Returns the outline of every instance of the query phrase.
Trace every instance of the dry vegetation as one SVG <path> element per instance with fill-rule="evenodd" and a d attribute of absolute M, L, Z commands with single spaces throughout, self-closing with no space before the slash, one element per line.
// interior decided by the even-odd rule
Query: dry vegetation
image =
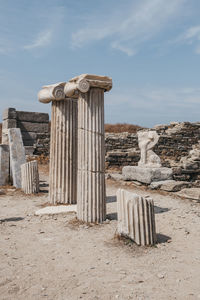
<path fill-rule="evenodd" d="M 118 123 L 116 124 L 105 124 L 105 132 L 110 133 L 123 133 L 121 132 L 135 133 L 140 129 L 142 129 L 142 127 L 137 125 L 130 124 L 124 123 Z"/>

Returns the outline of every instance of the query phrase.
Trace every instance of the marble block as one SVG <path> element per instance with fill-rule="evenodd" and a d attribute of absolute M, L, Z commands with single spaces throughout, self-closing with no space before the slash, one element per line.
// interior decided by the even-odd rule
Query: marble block
<path fill-rule="evenodd" d="M 156 168 L 145 167 L 135 166 L 126 166 L 122 168 L 122 173 L 124 180 L 129 181 L 135 180 L 145 184 L 151 184 L 151 182 L 158 181 L 168 180 L 172 179 L 172 169 L 164 167 Z"/>
<path fill-rule="evenodd" d="M 13 180 L 13 185 L 17 188 L 21 188 L 21 165 L 25 163 L 26 163 L 25 152 L 25 148 L 24 148 L 22 139 L 21 130 L 18 128 L 10 128 L 12 129 L 8 129 L 8 133 L 10 152 L 10 164 Z"/>

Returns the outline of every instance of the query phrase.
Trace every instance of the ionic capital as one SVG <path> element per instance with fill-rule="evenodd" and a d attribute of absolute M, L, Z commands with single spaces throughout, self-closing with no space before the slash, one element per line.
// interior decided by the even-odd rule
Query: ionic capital
<path fill-rule="evenodd" d="M 65 99 L 64 88 L 64 87 L 66 83 L 64 82 L 60 82 L 55 84 L 43 86 L 41 90 L 39 91 L 38 96 L 39 101 L 43 103 L 49 103 L 52 101 L 59 101 Z"/>
<path fill-rule="evenodd" d="M 112 86 L 112 80 L 110 77 L 104 76 L 92 75 L 86 74 L 82 74 L 82 75 L 75 77 L 68 81 L 65 86 L 64 89 L 65 96 L 70 97 L 77 98 L 80 91 L 82 93 L 87 93 L 91 87 L 94 87 L 103 89 L 105 92 L 111 90 Z"/>

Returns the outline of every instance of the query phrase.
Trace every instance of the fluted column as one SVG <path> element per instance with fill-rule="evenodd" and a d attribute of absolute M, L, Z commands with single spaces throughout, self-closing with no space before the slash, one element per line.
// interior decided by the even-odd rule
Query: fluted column
<path fill-rule="evenodd" d="M 117 192 L 117 201 L 118 221 L 118 225 L 117 229 L 119 234 L 129 238 L 133 240 L 136 244 L 145 246 L 146 245 L 154 245 L 156 242 L 156 229 L 155 222 L 154 203 L 151 197 L 142 197 L 138 195 L 127 191 L 120 188 Z"/>
<path fill-rule="evenodd" d="M 65 89 L 65 94 L 77 97 L 77 91 L 78 93 L 78 158 L 77 197 L 77 215 L 78 219 L 87 222 L 93 222 L 102 223 L 105 219 L 106 212 L 105 199 L 106 198 L 105 191 L 105 155 L 104 132 L 104 91 L 110 90 L 112 86 L 112 81 L 110 78 L 106 77 L 91 75 L 82 75 L 73 79 L 66 84 Z"/>
<path fill-rule="evenodd" d="M 67 100 L 56 101 L 52 101 L 51 126 L 51 133 L 50 156 L 50 166 L 49 199 L 51 203 L 62 203 L 75 204 L 77 197 L 77 128 L 77 101 L 72 99 L 65 99 Z"/>
<path fill-rule="evenodd" d="M 39 101 L 45 103 L 52 102 L 51 129 L 50 161 L 49 182 L 49 199 L 50 203 L 54 204 L 58 203 L 73 204 L 77 203 L 77 100 L 65 97 L 64 90 L 65 82 L 45 87 L 39 92 Z"/>
<path fill-rule="evenodd" d="M 22 190 L 23 190 L 25 194 L 30 194 L 39 193 L 39 179 L 38 166 L 38 162 L 36 161 L 31 161 L 21 165 L 21 174 Z"/>

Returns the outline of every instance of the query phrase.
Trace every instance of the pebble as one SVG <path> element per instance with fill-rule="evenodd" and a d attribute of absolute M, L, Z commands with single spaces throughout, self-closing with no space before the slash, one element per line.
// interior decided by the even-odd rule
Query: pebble
<path fill-rule="evenodd" d="M 160 273 L 156 275 L 158 276 L 157 277 L 160 279 L 166 278 L 165 277 L 166 274 L 164 273 Z"/>

